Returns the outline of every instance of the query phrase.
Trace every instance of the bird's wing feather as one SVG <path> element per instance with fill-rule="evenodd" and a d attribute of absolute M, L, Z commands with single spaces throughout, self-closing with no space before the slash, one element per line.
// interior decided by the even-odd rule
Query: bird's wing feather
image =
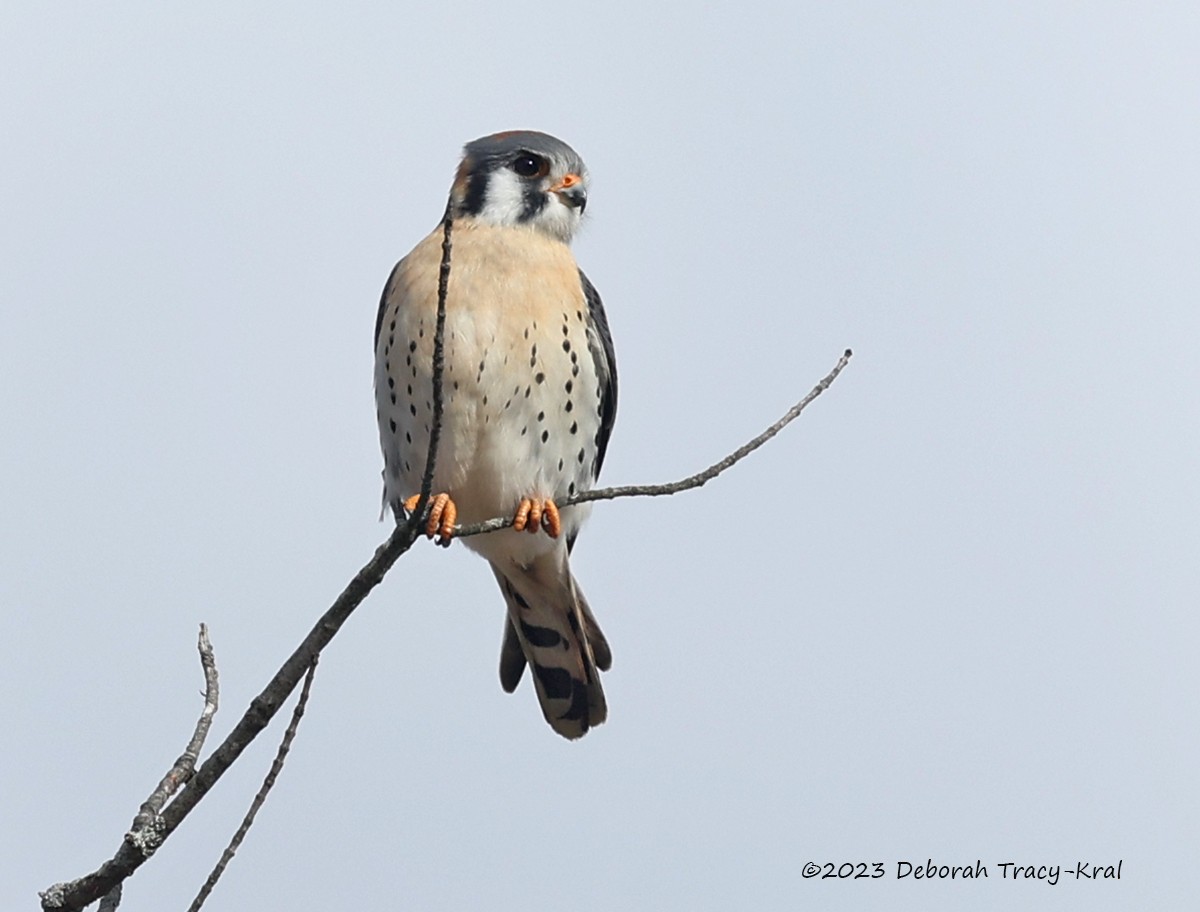
<path fill-rule="evenodd" d="M 617 405 L 617 370 L 614 346 L 605 311 L 599 293 L 581 269 L 579 273 L 588 309 L 589 345 L 601 387 L 601 401 L 600 406 L 601 424 L 598 437 L 595 477 L 598 477 L 605 455 L 615 420 Z"/>

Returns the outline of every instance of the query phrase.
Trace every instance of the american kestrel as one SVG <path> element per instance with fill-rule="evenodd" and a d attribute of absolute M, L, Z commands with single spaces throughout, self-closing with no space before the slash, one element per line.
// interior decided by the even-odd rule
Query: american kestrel
<path fill-rule="evenodd" d="M 611 667 L 611 650 L 569 568 L 569 555 L 588 510 L 586 504 L 559 509 L 554 502 L 591 488 L 601 469 L 617 408 L 617 375 L 611 335 L 599 294 L 577 265 L 569 247 L 587 203 L 588 172 L 576 151 L 544 132 L 518 131 L 485 136 L 466 145 L 451 189 L 452 253 L 444 333 L 443 416 L 428 532 L 447 539 L 455 522 L 472 523 L 500 516 L 514 516 L 513 528 L 463 539 L 465 544 L 488 560 L 508 606 L 499 666 L 502 688 L 513 692 L 528 662 L 543 715 L 556 732 L 573 740 L 605 720 L 607 709 L 598 671 Z M 375 389 L 384 468 L 384 498 L 400 522 L 415 505 L 426 462 L 433 411 L 432 355 L 443 232 L 439 226 L 395 266 L 384 289 L 375 327 Z"/>

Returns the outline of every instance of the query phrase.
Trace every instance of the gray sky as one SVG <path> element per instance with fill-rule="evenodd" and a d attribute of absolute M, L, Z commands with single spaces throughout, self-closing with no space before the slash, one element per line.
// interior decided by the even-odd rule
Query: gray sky
<path fill-rule="evenodd" d="M 200 707 L 196 627 L 209 623 L 224 688 L 214 745 L 388 530 L 377 522 L 380 463 L 371 388 L 371 335 L 378 293 L 392 264 L 437 222 L 462 142 L 502 128 L 545 129 L 579 149 L 594 174 L 588 220 L 576 253 L 606 301 L 620 360 L 621 406 L 603 480 L 614 484 L 670 480 L 705 466 L 769 424 L 852 347 L 856 358 L 832 390 L 769 447 L 698 493 L 598 506 L 576 549 L 575 568 L 614 648 L 609 722 L 578 743 L 562 742 L 543 722 L 527 683 L 511 697 L 496 682 L 503 604 L 487 566 L 461 548 L 420 547 L 404 559 L 325 653 L 307 718 L 277 789 L 207 909 L 581 909 L 1179 909 L 1196 896 L 1198 529 L 1200 17 L 1191 3 L 749 3 L 708 11 L 616 1 L 592 8 L 469 3 L 300 5 L 7 3 L 0 15 L 0 533 L 1 909 L 35 908 L 37 888 L 90 870 L 114 851 L 138 804 L 183 747 Z M 284 724 L 281 718 L 126 888 L 126 912 L 186 908 L 256 790 Z M 1000 864 L 1117 863 L 1120 883 L 1002 881 Z M 983 882 L 896 880 L 898 862 L 988 865 Z M 808 862 L 884 862 L 878 881 L 804 879 Z"/>

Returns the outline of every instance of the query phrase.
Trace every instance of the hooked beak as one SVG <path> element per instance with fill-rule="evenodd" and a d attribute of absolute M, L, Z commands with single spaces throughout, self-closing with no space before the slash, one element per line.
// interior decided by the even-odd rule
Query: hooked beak
<path fill-rule="evenodd" d="M 561 180 L 549 187 L 549 191 L 558 195 L 561 201 L 570 208 L 578 209 L 581 215 L 586 207 L 587 196 L 582 179 L 578 174 L 568 173 Z"/>

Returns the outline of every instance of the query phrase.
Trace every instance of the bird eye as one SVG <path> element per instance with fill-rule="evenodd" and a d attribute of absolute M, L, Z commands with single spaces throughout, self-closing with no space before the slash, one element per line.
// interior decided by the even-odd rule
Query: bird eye
<path fill-rule="evenodd" d="M 510 165 L 513 171 L 523 177 L 545 176 L 549 171 L 549 166 L 547 160 L 540 156 L 523 150 L 513 160 Z"/>

